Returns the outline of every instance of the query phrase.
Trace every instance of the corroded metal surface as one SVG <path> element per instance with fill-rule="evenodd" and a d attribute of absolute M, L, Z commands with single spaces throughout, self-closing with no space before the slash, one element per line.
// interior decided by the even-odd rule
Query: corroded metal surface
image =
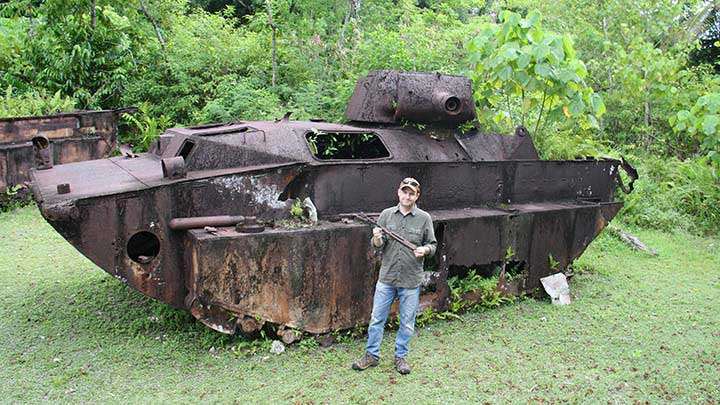
<path fill-rule="evenodd" d="M 405 121 L 424 124 L 440 124 L 452 126 L 475 119 L 475 110 L 472 94 L 471 82 L 467 77 L 436 74 L 413 73 L 390 71 L 377 71 L 358 81 L 353 95 L 348 104 L 346 115 L 349 121 L 371 123 L 397 124 Z"/>
<path fill-rule="evenodd" d="M 191 251 L 190 275 L 187 286 L 193 300 L 198 300 L 206 306 L 217 306 L 230 312 L 257 316 L 268 321 L 318 333 L 347 328 L 367 321 L 368 311 L 356 311 L 371 304 L 375 275 L 373 271 L 375 260 L 369 248 L 366 226 L 356 225 L 325 224 L 298 230 L 275 229 L 255 234 L 241 234 L 229 228 L 215 235 L 200 231 L 190 231 L 187 236 Z"/>
<path fill-rule="evenodd" d="M 33 192 L 47 221 L 80 251 L 106 271 L 144 294 L 180 308 L 185 308 L 206 325 L 223 333 L 254 332 L 269 322 L 318 334 L 367 323 L 380 258 L 370 245 L 370 226 L 350 220 L 356 212 L 376 213 L 397 202 L 395 195 L 398 180 L 412 175 L 424 185 L 419 205 L 433 216 L 439 249 L 431 264 L 435 271 L 421 297 L 422 307 L 445 308 L 448 296 L 447 277 L 473 268 L 488 274 L 513 251 L 512 263 L 521 270 L 514 288 L 530 291 L 540 287 L 540 278 L 566 267 L 581 253 L 622 207 L 614 198 L 622 162 L 611 160 L 540 161 L 529 134 L 522 128 L 512 136 L 490 135 L 458 127 L 457 115 L 442 111 L 471 103 L 471 93 L 461 91 L 469 83 L 458 77 L 378 72 L 361 81 L 348 109 L 353 125 L 287 120 L 230 123 L 168 130 L 148 154 L 60 165 L 33 172 Z M 337 133 L 357 143 L 364 158 L 335 159 L 319 151 L 316 138 Z M 289 220 L 292 203 L 308 198 L 316 207 L 319 223 L 301 226 Z M 366 100 L 381 100 L 390 94 L 402 101 L 393 111 L 386 111 Z M 430 124 L 423 131 L 394 122 L 398 110 L 404 122 L 426 117 Z M 423 95 L 405 103 L 402 92 L 423 88 Z M 449 100 L 449 93 L 455 94 L 461 103 Z"/>
<path fill-rule="evenodd" d="M 120 113 L 135 109 L 122 109 L 120 110 L 84 111 L 46 116 L 26 117 L 0 118 L 0 192 L 15 184 L 22 184 L 30 180 L 30 172 L 32 168 L 45 168 L 54 165 L 107 157 L 116 145 L 117 129 L 117 119 Z M 38 153 L 33 144 L 33 139 L 43 139 L 48 144 Z"/>

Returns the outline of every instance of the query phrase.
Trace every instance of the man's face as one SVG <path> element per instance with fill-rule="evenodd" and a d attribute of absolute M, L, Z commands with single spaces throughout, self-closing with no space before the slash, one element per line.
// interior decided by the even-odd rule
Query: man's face
<path fill-rule="evenodd" d="M 411 209 L 417 200 L 419 196 L 415 191 L 408 187 L 405 187 L 398 189 L 398 197 L 400 205 L 405 208 Z"/>

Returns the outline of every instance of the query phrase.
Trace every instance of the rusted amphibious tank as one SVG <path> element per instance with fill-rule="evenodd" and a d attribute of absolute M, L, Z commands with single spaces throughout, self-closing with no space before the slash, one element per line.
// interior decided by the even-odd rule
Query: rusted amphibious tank
<path fill-rule="evenodd" d="M 518 287 L 523 290 L 538 288 L 540 278 L 552 273 L 550 255 L 561 269 L 577 258 L 622 207 L 613 199 L 622 162 L 611 160 L 540 161 L 531 139 L 521 127 L 513 136 L 489 135 L 464 127 L 475 118 L 471 84 L 467 77 L 377 70 L 359 81 L 347 109 L 347 126 L 319 121 L 302 122 L 289 120 L 240 122 L 169 129 L 148 154 L 61 165 L 33 173 L 33 192 L 47 221 L 81 252 L 114 277 L 149 296 L 179 308 L 185 308 L 206 325 L 223 333 L 256 331 L 265 321 L 314 333 L 350 328 L 368 321 L 379 259 L 370 246 L 370 226 L 348 218 L 361 211 L 374 215 L 397 202 L 396 191 L 399 180 L 410 175 L 421 181 L 423 191 L 418 204 L 433 216 L 438 245 L 431 286 L 422 293 L 422 305 L 441 308 L 447 304 L 449 276 L 474 268 L 487 272 L 503 261 L 510 246 L 514 265 L 521 270 Z M 310 227 L 287 226 L 292 203 L 307 198 L 313 203 L 320 221 Z"/>
<path fill-rule="evenodd" d="M 56 164 L 61 164 L 108 157 L 116 145 L 118 116 L 122 113 L 135 111 L 135 107 L 112 110 L 81 111 L 43 116 L 0 118 L 0 192 L 4 192 L 10 186 L 23 184 L 30 181 L 30 171 L 34 168 L 49 168 Z"/>

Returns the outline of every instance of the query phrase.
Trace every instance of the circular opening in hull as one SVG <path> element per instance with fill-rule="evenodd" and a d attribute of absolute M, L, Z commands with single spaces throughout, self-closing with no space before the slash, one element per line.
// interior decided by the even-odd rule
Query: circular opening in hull
<path fill-rule="evenodd" d="M 136 233 L 128 240 L 126 250 L 130 259 L 140 264 L 146 264 L 150 262 L 159 254 L 160 248 L 160 241 L 156 235 L 147 231 L 141 231 Z"/>
<path fill-rule="evenodd" d="M 45 136 L 34 136 L 31 141 L 33 145 L 35 148 L 40 150 L 45 149 L 49 147 L 49 139 Z"/>
<path fill-rule="evenodd" d="M 454 115 L 460 112 L 461 106 L 461 102 L 459 98 L 453 96 L 448 98 L 445 102 L 445 108 L 448 113 Z"/>

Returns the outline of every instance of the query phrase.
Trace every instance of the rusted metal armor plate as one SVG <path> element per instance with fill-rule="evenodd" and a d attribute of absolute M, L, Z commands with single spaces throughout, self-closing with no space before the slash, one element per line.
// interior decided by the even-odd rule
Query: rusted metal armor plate
<path fill-rule="evenodd" d="M 32 138 L 40 134 L 44 135 L 50 139 L 58 139 L 69 138 L 75 135 L 75 131 L 79 126 L 79 118 L 74 115 L 56 115 L 58 116 L 36 117 L 6 118 L 0 119 L 0 143 L 4 144 L 29 142 Z"/>
<path fill-rule="evenodd" d="M 418 204 L 425 210 L 447 209 L 459 206 L 466 207 L 537 201 L 575 200 L 581 198 L 591 198 L 597 201 L 610 201 L 617 171 L 618 161 L 566 161 L 562 162 L 544 161 L 510 161 L 481 163 L 471 162 L 454 163 L 438 162 L 351 164 L 340 164 L 312 167 L 303 171 L 304 179 L 293 184 L 292 197 L 305 193 L 311 196 L 319 211 L 326 214 L 364 211 L 380 211 L 388 205 L 388 196 L 393 196 L 397 187 L 394 181 L 387 180 L 410 176 L 422 180 L 422 196 Z"/>
<path fill-rule="evenodd" d="M 475 131 L 468 132 L 470 133 L 456 135 L 457 141 L 468 154 L 471 160 L 478 161 L 519 160 L 536 160 L 539 158 L 529 135 L 508 136 L 504 135 L 488 134 L 480 134 Z"/>
<path fill-rule="evenodd" d="M 369 247 L 370 227 L 339 223 L 323 223 L 311 228 L 270 230 L 259 234 L 244 234 L 227 227 L 212 233 L 201 230 L 189 231 L 188 238 L 190 249 L 187 303 L 197 301 L 204 310 L 198 314 L 214 313 L 213 321 L 205 324 L 221 331 L 233 330 L 233 319 L 239 315 L 255 317 L 315 333 L 322 333 L 366 323 L 372 306 L 372 298 L 379 260 Z M 573 224 L 585 215 L 596 217 L 600 223 L 606 224 L 612 217 L 605 217 L 600 206 L 549 203 L 530 206 L 514 205 L 515 214 L 489 209 L 457 210 L 430 212 L 435 219 L 436 232 L 440 235 L 438 255 L 446 258 L 445 265 L 470 267 L 503 261 L 508 247 L 513 249 L 515 261 L 529 263 L 523 289 L 539 288 L 539 278 L 551 272 L 548 253 L 562 264 L 567 264 L 579 256 L 587 245 L 575 245 L 574 240 L 592 240 L 601 229 L 573 228 Z M 425 293 L 426 304 L 436 308 L 445 308 L 447 293 Z M 572 230 L 555 239 L 551 235 L 559 227 Z M 447 275 L 446 271 L 439 281 L 445 284 Z M 225 311 L 225 320 L 220 314 Z"/>
<path fill-rule="evenodd" d="M 371 255 L 367 227 L 332 224 L 325 224 L 310 228 L 294 230 L 270 230 L 257 234 L 240 234 L 231 229 L 213 235 L 201 230 L 189 231 L 188 236 L 192 250 L 188 286 L 189 294 L 207 305 L 216 305 L 232 313 L 259 316 L 263 319 L 315 333 L 347 328 L 367 322 L 372 301 L 372 294 L 377 275 L 374 270 L 378 261 Z"/>

